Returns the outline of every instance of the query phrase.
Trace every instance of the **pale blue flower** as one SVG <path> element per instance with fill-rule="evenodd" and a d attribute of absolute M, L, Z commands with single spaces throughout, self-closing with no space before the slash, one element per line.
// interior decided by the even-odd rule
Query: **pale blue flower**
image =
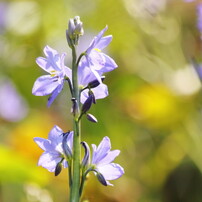
<path fill-rule="evenodd" d="M 44 149 L 44 152 L 40 157 L 38 162 L 38 166 L 41 166 L 45 168 L 49 171 L 51 172 L 55 172 L 56 167 L 60 162 L 62 163 L 64 168 L 68 167 L 68 163 L 65 156 L 65 151 L 64 153 L 62 142 L 63 144 L 63 138 L 64 138 L 62 129 L 57 126 L 54 126 L 50 132 L 48 136 L 48 139 L 41 138 L 39 137 L 35 137 L 34 140 L 43 151 Z M 71 150 L 72 150 L 73 144 L 73 132 L 69 132 L 68 137 L 64 140 L 66 140 L 66 143 Z"/>
<path fill-rule="evenodd" d="M 98 172 L 96 173 L 101 173 L 105 180 L 108 185 L 113 185 L 107 180 L 114 180 L 119 178 L 124 174 L 124 170 L 119 164 L 113 163 L 112 163 L 117 156 L 119 155 L 120 151 L 118 150 L 109 151 L 111 150 L 111 143 L 109 137 L 104 137 L 103 139 L 98 146 L 98 148 L 96 145 L 92 144 L 93 151 L 91 165 L 92 163 L 93 168 Z"/>
<path fill-rule="evenodd" d="M 93 73 L 99 82 L 102 83 L 100 77 L 103 73 L 111 71 L 118 67 L 117 66 L 117 65 L 113 59 L 107 55 L 102 52 L 103 49 L 107 47 L 112 40 L 112 36 L 110 35 L 103 37 L 104 33 L 109 28 L 106 26 L 92 41 L 89 46 L 89 47 L 86 51 L 85 57 L 83 59 L 84 63 L 85 61 L 87 65 Z"/>
<path fill-rule="evenodd" d="M 78 70 L 78 81 L 81 88 L 88 86 L 89 83 L 93 81 L 98 80 L 97 78 L 88 67 L 86 63 L 86 61 L 82 61 L 79 65 Z M 102 83 L 101 83 L 96 87 L 91 89 L 92 93 L 93 92 L 95 99 L 101 99 L 106 97 L 107 95 L 108 97 L 108 89 L 106 85 Z M 84 103 L 89 96 L 88 93 L 89 90 L 87 89 L 82 91 L 80 99 L 81 103 Z M 100 75 L 99 78 L 101 79 Z"/>
<path fill-rule="evenodd" d="M 46 58 L 42 57 L 38 57 L 35 62 L 44 70 L 50 74 L 51 75 L 45 75 L 38 78 L 35 82 L 32 91 L 33 94 L 37 96 L 43 96 L 51 94 L 51 95 L 48 100 L 48 105 L 49 107 L 61 91 L 63 88 L 65 77 L 69 77 L 71 74 L 71 69 L 65 66 L 64 64 L 64 60 L 66 53 L 62 53 L 61 57 L 57 51 L 53 49 L 48 46 L 44 47 L 44 52 L 46 56 Z"/>

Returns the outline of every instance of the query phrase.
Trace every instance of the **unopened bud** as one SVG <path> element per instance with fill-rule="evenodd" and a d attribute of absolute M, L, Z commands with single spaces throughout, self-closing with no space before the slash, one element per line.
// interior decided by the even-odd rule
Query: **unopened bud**
<path fill-rule="evenodd" d="M 86 167 L 90 164 L 89 163 L 90 158 L 89 160 L 90 156 L 90 149 L 87 143 L 83 141 L 82 143 L 81 141 L 81 143 L 85 150 L 85 154 L 83 160 L 82 159 L 82 164 L 80 164 L 84 167 Z"/>
<path fill-rule="evenodd" d="M 91 114 L 87 113 L 89 114 L 86 114 L 87 119 L 92 122 L 95 123 L 97 123 L 98 122 L 96 118 L 96 117 Z"/>
<path fill-rule="evenodd" d="M 95 102 L 95 98 L 93 93 L 89 93 L 89 96 L 84 103 L 82 107 L 82 114 L 85 114 L 90 108 L 93 102 L 94 103 Z"/>
<path fill-rule="evenodd" d="M 70 49 L 73 45 L 77 45 L 78 44 L 79 36 L 83 35 L 84 33 L 83 27 L 83 23 L 80 21 L 80 17 L 79 16 L 75 16 L 77 17 L 74 17 L 74 19 L 71 18 L 68 23 L 68 30 L 66 32 L 66 36 L 68 44 L 70 47 Z"/>
<path fill-rule="evenodd" d="M 107 183 L 104 177 L 101 173 L 97 172 L 97 177 L 99 181 L 102 185 L 107 186 Z"/>
<path fill-rule="evenodd" d="M 62 169 L 62 166 L 60 161 L 56 166 L 55 171 L 55 176 L 58 176 L 60 173 Z"/>

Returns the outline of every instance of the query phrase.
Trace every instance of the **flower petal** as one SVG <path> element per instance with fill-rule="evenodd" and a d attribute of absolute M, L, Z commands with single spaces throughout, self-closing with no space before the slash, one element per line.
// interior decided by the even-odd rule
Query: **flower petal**
<path fill-rule="evenodd" d="M 104 61 L 104 66 L 99 70 L 99 74 L 103 74 L 103 73 L 112 71 L 113 70 L 118 67 L 118 66 L 112 58 L 107 55 L 103 53 L 101 53 L 104 58 L 105 62 Z"/>
<path fill-rule="evenodd" d="M 115 163 L 110 163 L 112 164 L 108 164 L 103 166 L 97 167 L 98 171 L 103 175 L 106 180 L 114 180 L 119 178 L 124 174 L 124 170 L 120 165 Z"/>
<path fill-rule="evenodd" d="M 53 143 L 56 145 L 62 143 L 63 136 L 62 135 L 63 131 L 60 127 L 59 128 L 56 124 L 49 133 L 48 135 L 48 139 Z"/>
<path fill-rule="evenodd" d="M 107 26 L 102 30 L 100 31 L 96 37 L 94 37 L 94 38 L 90 44 L 89 48 L 86 50 L 86 53 L 89 54 L 90 53 L 92 49 L 94 49 L 101 39 L 104 33 L 108 28 Z"/>
<path fill-rule="evenodd" d="M 64 83 L 62 81 L 62 84 L 59 84 L 56 89 L 52 92 L 52 94 L 48 99 L 48 101 L 47 106 L 50 107 L 50 106 L 61 91 L 62 91 Z"/>
<path fill-rule="evenodd" d="M 54 149 L 53 148 L 50 141 L 47 139 L 42 138 L 38 137 L 35 137 L 34 140 L 36 143 L 42 150 L 47 151 Z"/>
<path fill-rule="evenodd" d="M 108 89 L 106 85 L 102 83 L 103 84 L 101 84 L 95 88 L 92 89 L 93 93 L 94 93 L 95 99 L 100 99 L 104 98 L 108 96 Z"/>
<path fill-rule="evenodd" d="M 112 35 L 107 35 L 109 36 L 102 37 L 95 47 L 96 48 L 100 50 L 101 50 L 108 46 L 109 44 L 112 40 Z"/>
<path fill-rule="evenodd" d="M 120 153 L 120 151 L 118 150 L 112 150 L 114 151 L 109 151 L 107 155 L 101 160 L 97 163 L 97 166 L 103 166 L 112 162 L 113 160 L 114 162 L 114 160 Z"/>
<path fill-rule="evenodd" d="M 49 75 L 44 75 L 40 77 L 35 81 L 32 91 L 32 95 L 33 94 L 37 96 L 42 96 L 50 94 L 56 89 L 59 84 L 58 84 L 57 80 L 53 77 L 52 77 Z"/>
<path fill-rule="evenodd" d="M 64 54 L 66 55 L 64 52 L 61 57 L 60 57 L 59 53 L 55 50 L 48 46 L 47 45 L 44 49 L 44 52 L 47 58 L 47 66 L 51 66 L 52 69 L 56 71 L 61 71 L 63 66 L 64 66 Z"/>
<path fill-rule="evenodd" d="M 78 71 L 78 78 L 79 84 L 83 86 L 87 86 L 88 84 L 89 83 L 94 80 L 96 80 L 96 78 L 94 74 L 88 66 L 89 66 L 86 58 L 84 57 L 80 63 L 79 62 Z"/>
<path fill-rule="evenodd" d="M 55 71 L 55 70 L 52 65 L 46 58 L 42 57 L 38 57 L 36 60 L 36 62 L 38 65 L 40 67 L 44 70 L 49 73 L 51 73 L 51 71 Z"/>
<path fill-rule="evenodd" d="M 53 172 L 55 171 L 56 166 L 61 160 L 60 154 L 55 152 L 44 152 L 40 157 L 38 162 L 38 166 L 41 166 L 47 169 L 48 171 Z"/>
<path fill-rule="evenodd" d="M 110 139 L 106 136 L 107 137 L 104 137 L 100 144 L 99 144 L 97 149 L 96 147 L 92 145 L 93 150 L 92 163 L 93 164 L 98 164 L 100 160 L 101 161 L 104 157 L 105 158 L 108 152 L 110 151 L 111 147 Z"/>

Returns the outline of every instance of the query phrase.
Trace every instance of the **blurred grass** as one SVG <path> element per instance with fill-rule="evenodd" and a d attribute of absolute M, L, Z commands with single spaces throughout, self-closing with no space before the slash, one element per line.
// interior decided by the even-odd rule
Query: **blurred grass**
<path fill-rule="evenodd" d="M 109 88 L 109 97 L 98 101 L 91 111 L 98 119 L 98 124 L 93 124 L 84 119 L 82 126 L 82 139 L 88 142 L 98 144 L 103 136 L 109 136 L 112 141 L 112 149 L 121 149 L 121 155 L 115 160 L 125 168 L 125 175 L 118 180 L 114 181 L 114 187 L 102 187 L 92 175 L 87 184 L 83 199 L 97 202 L 101 201 L 118 202 L 198 202 L 202 201 L 200 190 L 202 183 L 201 173 L 202 169 L 201 106 L 202 97 L 200 81 L 189 63 L 189 59 L 194 56 L 197 60 L 201 61 L 201 48 L 200 35 L 196 28 L 196 6 L 198 2 L 187 4 L 182 1 L 168 1 L 115 0 L 81 1 L 65 0 L 51 1 L 43 0 L 11 1 L 0 1 L 0 81 L 10 81 L 17 94 L 26 104 L 27 113 L 25 117 L 14 122 L 6 116 L 1 110 L 5 109 L 7 103 L 1 103 L 0 112 L 0 202 L 26 202 L 39 201 L 44 202 L 67 201 L 67 174 L 64 170 L 61 175 L 56 178 L 50 173 L 37 165 L 38 158 L 42 152 L 33 141 L 33 137 L 46 137 L 53 125 L 58 125 L 66 131 L 72 128 L 71 117 L 69 113 L 71 105 L 69 94 L 64 91 L 48 110 L 46 107 L 47 97 L 34 97 L 31 92 L 34 80 L 44 72 L 35 64 L 36 57 L 43 55 L 43 47 L 47 44 L 61 52 L 66 51 L 69 59 L 71 53 L 66 43 L 65 32 L 69 18 L 79 14 L 84 24 L 85 35 L 82 40 L 83 45 L 108 24 L 107 34 L 113 34 L 113 40 L 107 51 L 115 60 L 120 67 L 107 75 L 105 82 Z M 13 113 L 19 113 L 16 107 L 19 105 L 13 105 L 9 107 Z M 0 96 L 9 97 L 9 93 Z"/>

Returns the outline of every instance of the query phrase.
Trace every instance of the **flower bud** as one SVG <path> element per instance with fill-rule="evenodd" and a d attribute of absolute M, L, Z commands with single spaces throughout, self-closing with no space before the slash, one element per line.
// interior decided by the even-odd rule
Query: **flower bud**
<path fill-rule="evenodd" d="M 94 104 L 95 102 L 95 98 L 93 93 L 91 93 L 93 92 L 89 93 L 89 96 L 84 103 L 82 107 L 82 114 L 85 114 L 90 108 L 93 102 Z"/>
<path fill-rule="evenodd" d="M 72 38 L 73 40 L 74 36 L 75 27 L 74 20 L 72 19 L 70 19 L 68 25 L 68 34 L 71 40 Z"/>
<path fill-rule="evenodd" d="M 89 160 L 90 154 L 90 149 L 87 143 L 83 141 L 82 143 L 81 141 L 81 143 L 85 150 L 85 154 L 83 160 L 82 159 L 82 164 L 80 164 L 84 167 L 86 167 L 90 164 L 89 163 L 90 158 Z"/>
<path fill-rule="evenodd" d="M 71 113 L 75 116 L 75 115 L 78 111 L 78 107 L 79 108 L 77 100 L 74 98 L 71 99 L 73 104 L 71 109 Z"/>
<path fill-rule="evenodd" d="M 99 181 L 102 185 L 107 186 L 107 183 L 103 175 L 97 171 L 97 177 Z"/>
<path fill-rule="evenodd" d="M 80 35 L 80 36 L 84 34 L 83 25 L 84 24 L 80 21 L 80 17 L 79 16 L 75 16 L 74 19 L 74 24 L 75 26 L 74 33 Z"/>
<path fill-rule="evenodd" d="M 56 166 L 55 171 L 55 176 L 58 176 L 60 173 L 62 169 L 62 166 L 60 161 Z"/>
<path fill-rule="evenodd" d="M 80 17 L 79 16 L 75 16 L 77 17 L 74 17 L 74 19 L 71 18 L 68 23 L 68 30 L 66 32 L 66 36 L 68 44 L 70 47 L 70 49 L 73 45 L 77 45 L 78 44 L 79 36 L 83 35 L 84 33 L 83 27 L 83 23 L 80 21 Z"/>
<path fill-rule="evenodd" d="M 87 119 L 92 122 L 95 123 L 97 123 L 98 122 L 96 118 L 97 117 L 95 117 L 91 114 L 87 113 L 89 114 L 86 114 Z"/>

